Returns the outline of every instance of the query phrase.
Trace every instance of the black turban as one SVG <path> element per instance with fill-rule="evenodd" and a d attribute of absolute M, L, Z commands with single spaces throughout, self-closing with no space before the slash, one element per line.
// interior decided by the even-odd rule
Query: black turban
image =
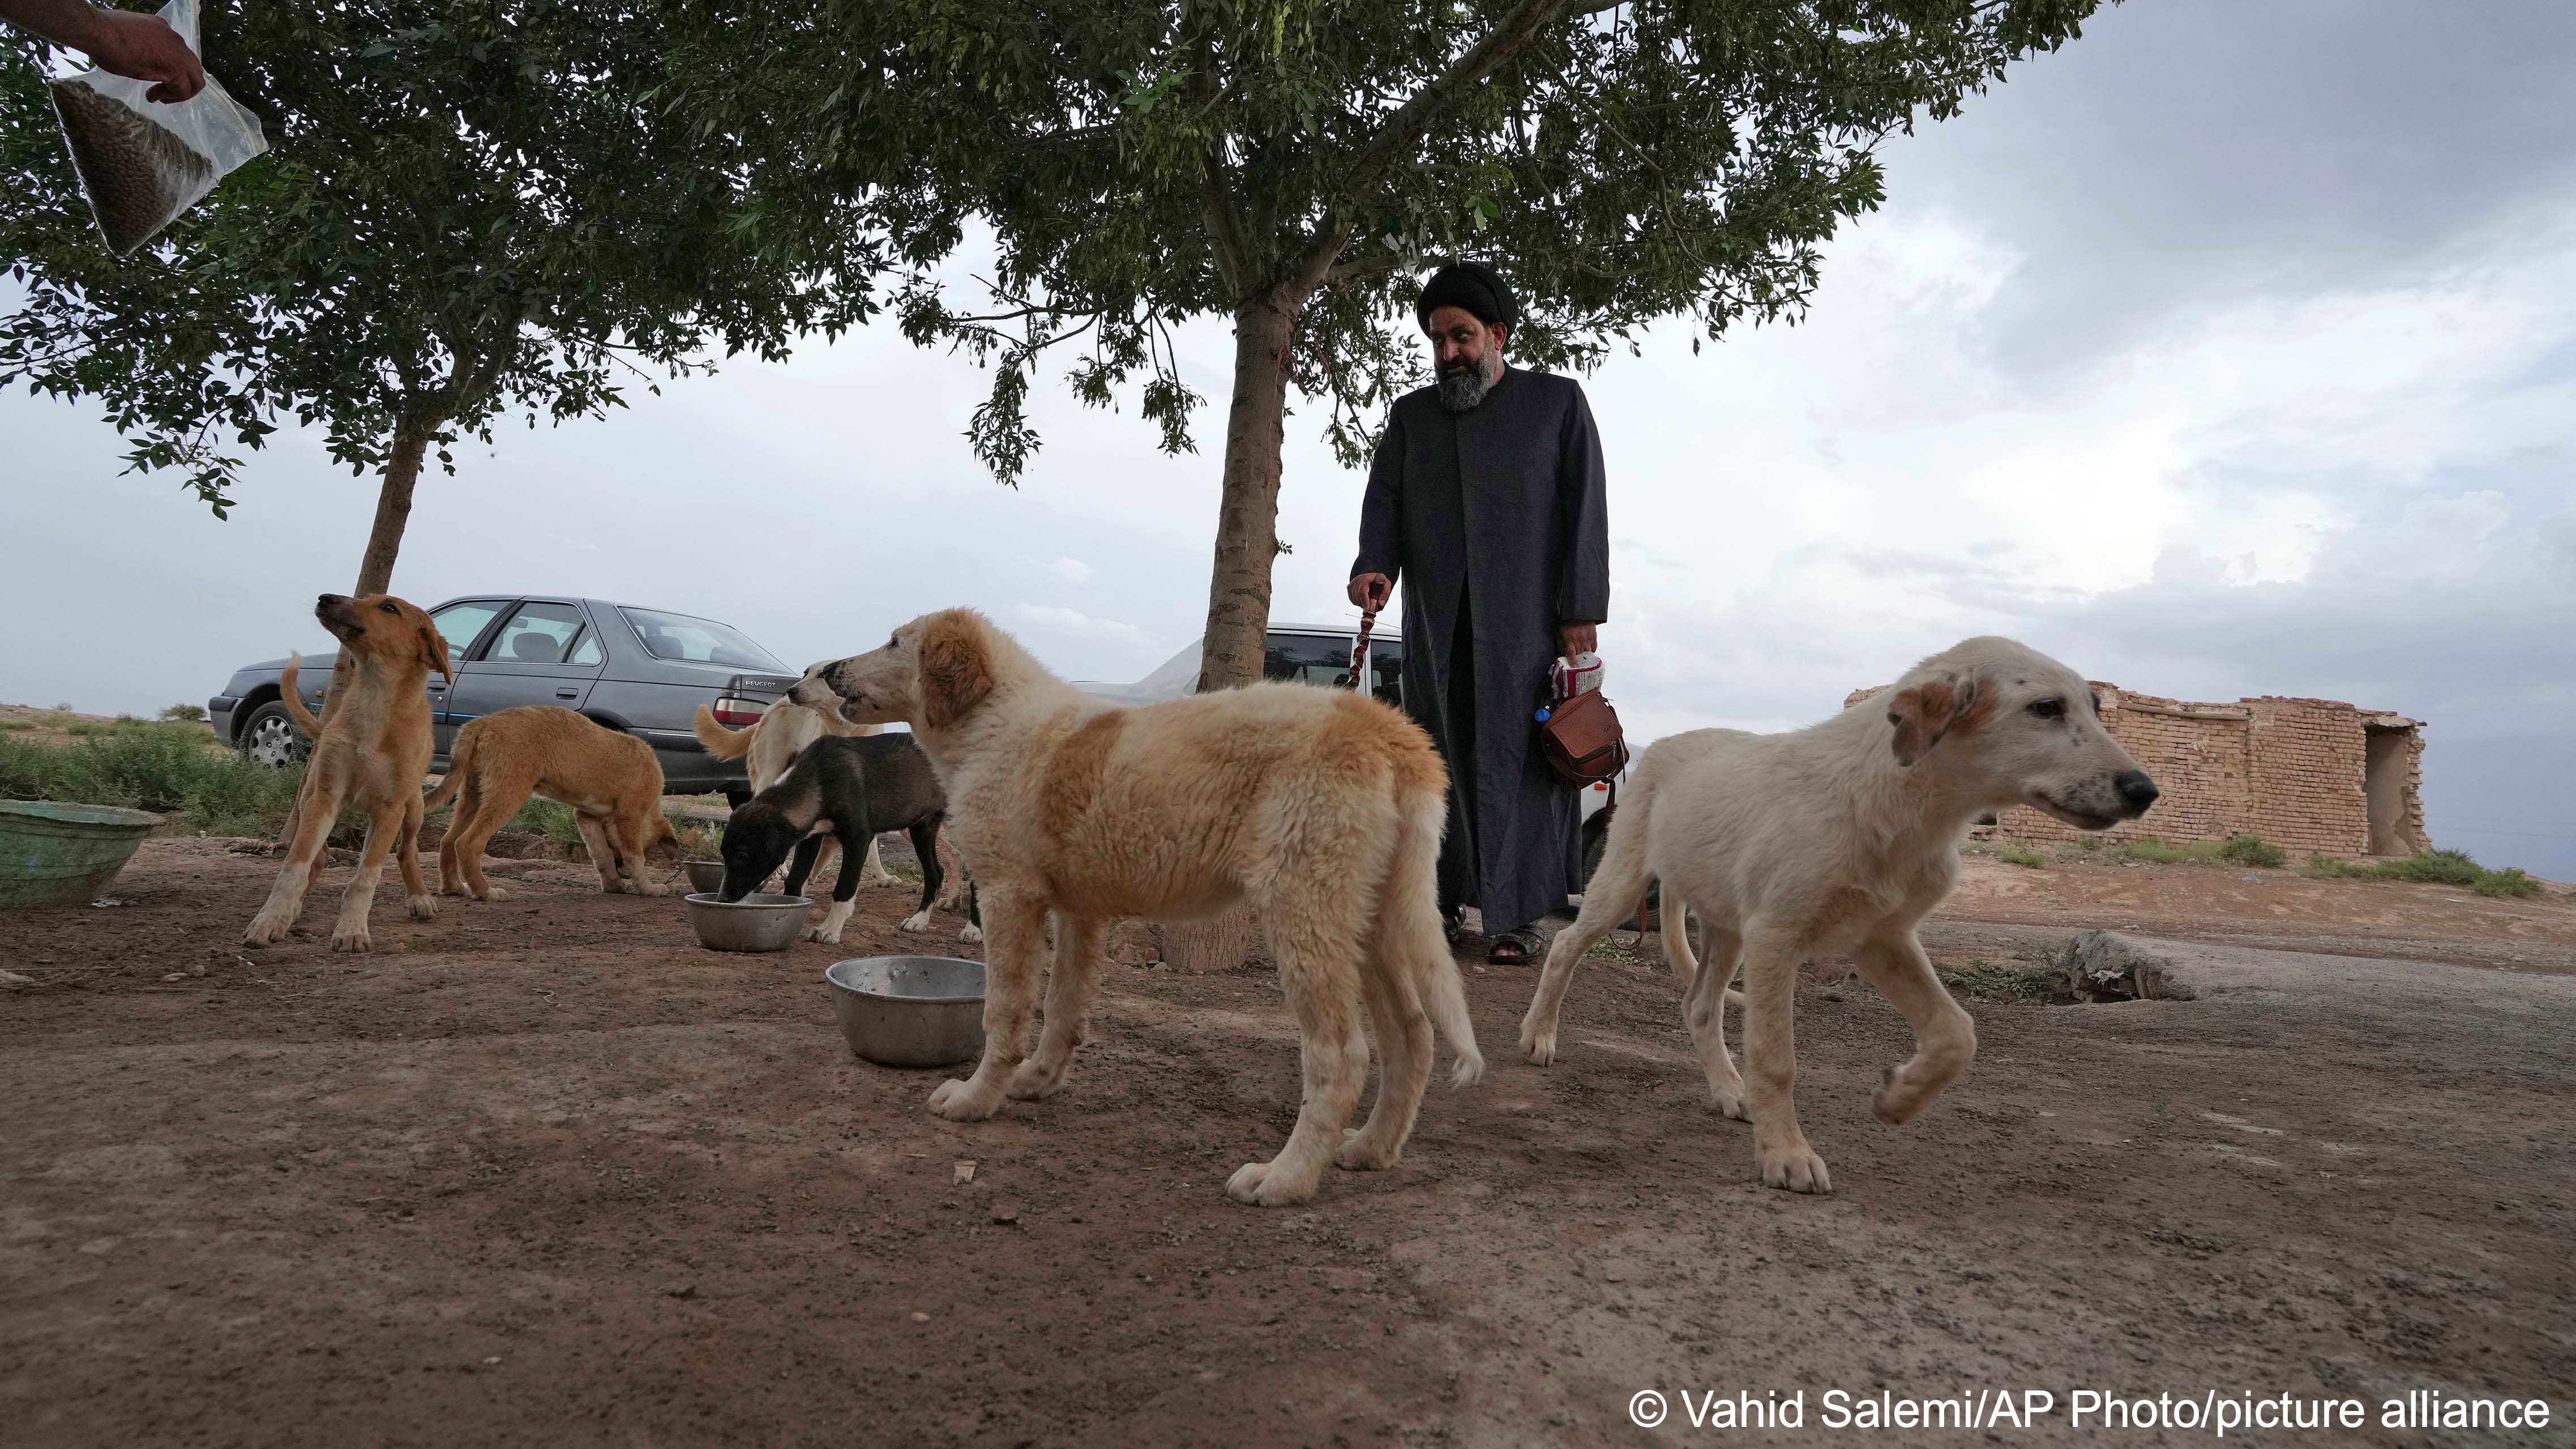
<path fill-rule="evenodd" d="M 1442 306 L 1458 306 L 1488 325 L 1516 325 L 1518 318 L 1517 301 L 1510 287 L 1494 270 L 1480 263 L 1464 261 L 1443 266 L 1424 284 L 1416 303 L 1417 322 L 1428 332 L 1432 313 Z"/>

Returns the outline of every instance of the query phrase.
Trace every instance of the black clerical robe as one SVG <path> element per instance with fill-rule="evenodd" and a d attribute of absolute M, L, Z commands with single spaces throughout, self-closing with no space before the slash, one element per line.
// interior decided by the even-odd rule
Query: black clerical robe
<path fill-rule="evenodd" d="M 1397 578 L 1403 590 L 1405 708 L 1438 743 L 1452 775 L 1450 824 L 1441 859 L 1443 905 L 1479 905 L 1489 933 L 1515 928 L 1564 905 L 1579 873 L 1579 798 L 1550 771 L 1537 747 L 1535 712 L 1546 701 L 1548 664 L 1559 652 L 1560 624 L 1604 621 L 1609 607 L 1604 460 L 1585 395 L 1571 378 L 1508 368 L 1477 407 L 1457 414 L 1428 386 L 1396 400 L 1374 461 L 1363 504 L 1356 574 L 1374 572 Z"/>

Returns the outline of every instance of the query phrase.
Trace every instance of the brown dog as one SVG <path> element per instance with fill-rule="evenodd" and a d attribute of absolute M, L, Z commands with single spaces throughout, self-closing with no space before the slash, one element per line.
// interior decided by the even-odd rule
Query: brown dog
<path fill-rule="evenodd" d="M 346 677 L 326 706 L 327 721 L 317 721 L 301 702 L 296 680 L 301 658 L 291 658 L 281 681 L 284 703 L 299 728 L 316 738 L 290 822 L 287 859 L 269 897 L 242 938 L 247 947 L 283 940 L 296 920 L 319 865 L 330 830 L 343 808 L 365 809 L 370 816 L 360 865 L 342 900 L 331 943 L 333 950 L 369 950 L 368 913 L 388 852 L 398 856 L 412 918 L 428 920 L 436 913 L 413 846 L 423 809 L 419 785 L 434 751 L 425 679 L 432 668 L 453 678 L 446 642 L 427 615 L 409 602 L 385 594 L 355 598 L 327 593 L 318 599 L 315 616 L 341 643 Z"/>
<path fill-rule="evenodd" d="M 534 793 L 571 807 L 605 891 L 661 896 L 667 888 L 642 879 L 648 850 L 666 840 L 677 850 L 677 838 L 660 805 L 665 777 L 649 744 L 565 708 L 538 705 L 509 708 L 469 721 L 456 734 L 447 775 L 423 803 L 428 809 L 461 795 L 439 852 L 441 892 L 484 900 L 506 899 L 504 892 L 487 884 L 479 863 L 490 838 Z"/>

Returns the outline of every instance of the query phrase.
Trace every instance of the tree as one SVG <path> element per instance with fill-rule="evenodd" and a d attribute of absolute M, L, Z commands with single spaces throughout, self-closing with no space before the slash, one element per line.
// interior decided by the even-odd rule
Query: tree
<path fill-rule="evenodd" d="M 1180 379 L 1169 339 L 1180 320 L 1212 313 L 1232 318 L 1236 344 L 1201 687 L 1258 678 L 1268 611 L 1287 394 L 1323 401 L 1327 432 L 1346 464 L 1361 461 L 1388 400 L 1421 375 L 1409 304 L 1418 269 L 1446 254 L 1495 258 L 1523 293 L 1528 319 L 1512 339 L 1519 361 L 1585 369 L 1654 318 L 1688 314 L 1711 339 L 1737 320 L 1794 317 L 1817 284 L 1820 243 L 1882 197 L 1876 145 L 1922 118 L 1946 118 L 2013 59 L 2070 39 L 2098 0 L 1082 0 L 781 0 L 752 25 L 705 37 L 674 83 L 731 125 L 793 112 L 767 162 L 787 174 L 830 178 L 902 247 L 899 317 L 915 342 L 957 345 L 994 369 L 993 389 L 968 430 L 980 459 L 1014 482 L 1038 445 L 1023 406 L 1034 365 L 1051 348 L 1077 351 L 1069 379 L 1084 401 L 1106 405 L 1132 377 L 1168 452 L 1190 451 L 1196 398 Z M 987 306 L 958 307 L 931 273 L 983 227 L 995 248 Z"/>
<path fill-rule="evenodd" d="M 590 0 L 536 0 L 504 7 L 458 0 L 210 8 L 203 41 L 209 70 L 264 121 L 272 150 L 233 175 L 150 250 L 119 265 L 96 239 L 34 67 L 0 64 L 0 171 L 13 201 L 0 220 L 0 251 L 24 296 L 0 325 L 0 382 L 100 403 L 128 441 L 130 469 L 176 468 L 221 518 L 253 450 L 288 417 L 322 427 L 332 457 L 383 482 L 355 587 L 364 594 L 387 588 L 425 457 L 454 469 L 450 445 L 516 410 L 561 421 L 622 406 L 622 379 L 676 375 L 706 366 L 709 347 L 776 357 L 801 330 L 833 331 L 869 316 L 881 260 L 862 230 L 837 217 L 810 242 L 761 233 L 732 135 L 679 122 L 659 98 L 666 30 L 659 10 Z"/>

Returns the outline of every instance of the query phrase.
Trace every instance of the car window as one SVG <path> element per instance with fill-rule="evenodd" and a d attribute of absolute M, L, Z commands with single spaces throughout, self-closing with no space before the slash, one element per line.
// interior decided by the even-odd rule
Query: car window
<path fill-rule="evenodd" d="M 715 621 L 626 607 L 620 611 L 632 626 L 646 650 L 656 659 L 715 663 L 731 667 L 789 674 L 799 673 L 772 656 L 737 630 Z"/>
<path fill-rule="evenodd" d="M 432 621 L 446 641 L 453 659 L 462 662 L 473 643 L 493 617 L 503 609 L 506 601 L 488 600 L 468 600 L 449 605 L 431 614 Z"/>
<path fill-rule="evenodd" d="M 1347 686 L 1354 640 L 1347 637 L 1272 632 L 1266 638 L 1263 671 L 1265 679 L 1295 681 L 1327 686 Z"/>
<path fill-rule="evenodd" d="M 485 653 L 485 662 L 523 664 L 558 664 L 564 661 L 566 649 L 585 622 L 577 606 L 562 603 L 528 602 L 513 613 Z"/>
<path fill-rule="evenodd" d="M 1376 699 L 1400 708 L 1403 704 L 1401 672 L 1403 655 L 1403 643 L 1373 640 L 1371 653 L 1372 693 Z"/>
<path fill-rule="evenodd" d="M 603 663 L 603 653 L 598 633 L 594 630 L 586 630 L 581 635 L 565 661 L 570 666 L 596 666 Z"/>

